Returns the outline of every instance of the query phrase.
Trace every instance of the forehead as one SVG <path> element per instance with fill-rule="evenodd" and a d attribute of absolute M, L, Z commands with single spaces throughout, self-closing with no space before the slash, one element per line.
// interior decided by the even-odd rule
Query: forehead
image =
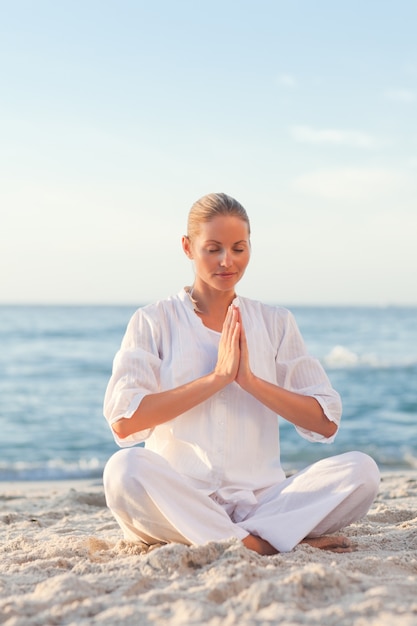
<path fill-rule="evenodd" d="M 217 216 L 209 221 L 200 223 L 199 236 L 206 240 L 214 239 L 217 241 L 221 241 L 227 239 L 233 239 L 234 241 L 243 240 L 248 240 L 249 236 L 248 225 L 246 221 L 236 216 Z"/>

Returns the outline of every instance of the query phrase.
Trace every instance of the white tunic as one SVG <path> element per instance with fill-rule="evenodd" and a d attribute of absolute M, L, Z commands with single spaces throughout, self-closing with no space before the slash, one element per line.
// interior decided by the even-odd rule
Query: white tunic
<path fill-rule="evenodd" d="M 281 482 L 286 478 L 280 464 L 278 416 L 233 382 L 207 400 L 172 420 L 122 439 L 115 438 L 121 448 L 145 441 L 145 447 L 164 457 L 189 484 L 208 495 L 213 494 L 224 501 L 238 503 L 239 517 L 255 502 L 254 492 Z M 178 295 L 141 308 L 131 318 L 119 351 L 115 356 L 112 375 L 105 395 L 104 412 L 110 425 L 122 417 L 130 419 L 145 395 L 173 388 L 212 372 L 216 363 L 220 333 L 207 328 L 195 313 L 188 294 L 183 289 Z M 239 307 L 247 337 L 251 368 L 255 375 L 294 392 L 315 397 L 329 419 L 339 425 L 341 413 L 341 398 L 332 387 L 319 361 L 309 355 L 292 314 L 284 308 L 266 305 L 240 296 L 234 301 Z M 300 435 L 311 441 L 331 442 L 335 436 L 327 439 L 316 433 L 297 428 Z"/>

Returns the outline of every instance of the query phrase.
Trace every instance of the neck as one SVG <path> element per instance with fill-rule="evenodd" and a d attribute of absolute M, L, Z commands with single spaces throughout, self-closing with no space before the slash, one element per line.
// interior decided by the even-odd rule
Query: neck
<path fill-rule="evenodd" d="M 189 292 L 190 297 L 194 305 L 195 311 L 201 315 L 208 316 L 215 314 L 220 314 L 224 317 L 228 308 L 236 296 L 235 291 L 233 290 L 223 292 L 222 291 L 207 289 L 202 289 L 194 284 L 190 289 Z"/>

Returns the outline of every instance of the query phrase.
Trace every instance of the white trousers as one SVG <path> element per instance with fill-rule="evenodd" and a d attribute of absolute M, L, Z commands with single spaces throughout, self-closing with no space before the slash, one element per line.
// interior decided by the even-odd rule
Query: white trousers
<path fill-rule="evenodd" d="M 315 537 L 335 532 L 366 515 L 377 493 L 380 479 L 378 467 L 372 458 L 361 452 L 350 452 L 321 460 L 278 484 L 256 493 L 257 502 L 243 520 L 235 521 L 229 504 L 222 502 L 214 495 L 209 496 L 192 486 L 160 455 L 139 446 L 117 451 L 109 460 L 104 470 L 104 485 L 107 504 L 121 527 L 127 540 L 136 541 L 140 540 L 148 544 L 173 542 L 200 545 L 210 541 L 234 538 L 243 539 L 249 534 L 257 535 L 267 541 L 280 552 L 289 551 L 306 537 Z"/>

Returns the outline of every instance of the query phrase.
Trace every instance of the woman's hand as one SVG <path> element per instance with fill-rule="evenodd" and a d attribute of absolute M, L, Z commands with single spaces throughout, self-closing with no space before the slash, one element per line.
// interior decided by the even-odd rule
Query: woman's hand
<path fill-rule="evenodd" d="M 236 381 L 242 388 L 247 390 L 253 377 L 249 362 L 249 354 L 247 341 L 245 331 L 241 319 L 239 310 L 240 335 L 240 339 L 239 343 L 240 349 L 240 356 L 239 365 L 236 377 Z"/>
<path fill-rule="evenodd" d="M 250 369 L 248 347 L 245 332 L 242 323 L 239 309 L 233 305 L 229 307 L 223 326 L 218 353 L 218 360 L 215 369 L 215 374 L 227 380 L 226 384 L 235 381 L 243 388 L 248 388 L 253 375 Z"/>
<path fill-rule="evenodd" d="M 218 352 L 218 357 L 214 372 L 216 376 L 222 377 L 227 380 L 227 384 L 234 381 L 236 378 L 240 362 L 240 339 L 241 325 L 239 319 L 239 313 L 237 307 L 231 306 L 228 309 L 222 330 Z"/>

